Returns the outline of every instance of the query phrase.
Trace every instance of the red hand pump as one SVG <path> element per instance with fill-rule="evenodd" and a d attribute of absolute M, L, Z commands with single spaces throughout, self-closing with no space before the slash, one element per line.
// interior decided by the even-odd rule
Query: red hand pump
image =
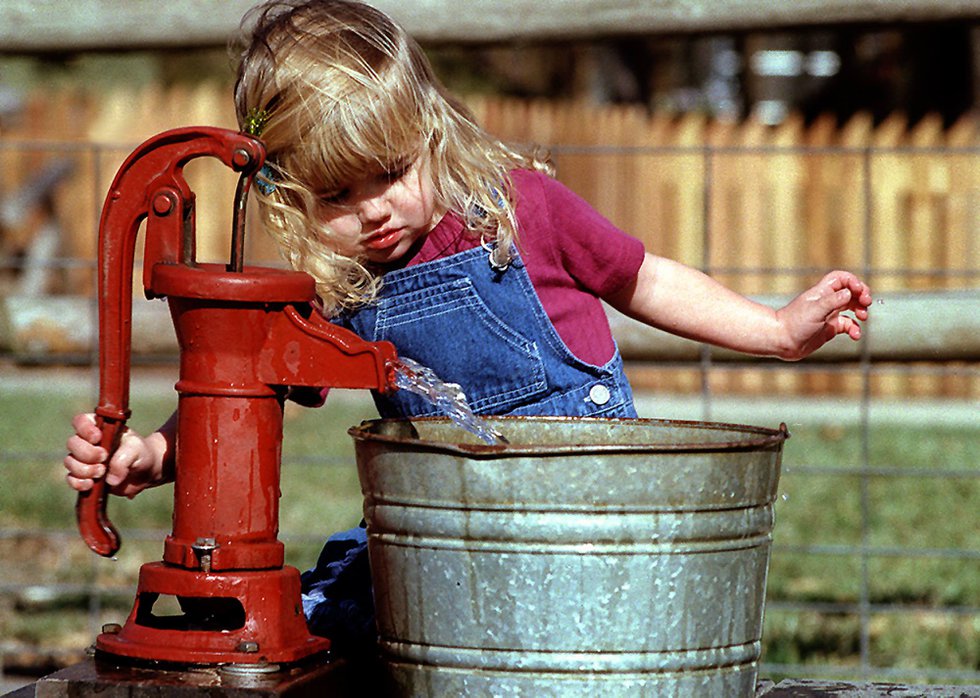
<path fill-rule="evenodd" d="M 102 632 L 95 644 L 100 651 L 132 658 L 184 663 L 291 663 L 328 648 L 330 641 L 309 635 L 301 609 L 299 571 L 286 565 L 278 531 L 283 401 L 288 386 L 393 389 L 394 346 L 386 342 L 369 343 L 323 319 L 312 307 L 315 283 L 307 273 L 242 265 L 244 203 L 252 179 L 265 160 L 262 142 L 242 133 L 210 127 L 191 127 L 160 133 L 137 148 L 122 165 L 113 182 L 102 213 L 99 240 L 99 313 L 100 397 L 95 411 L 105 447 L 114 452 L 128 415 L 134 249 L 140 223 L 146 219 L 143 285 L 148 297 L 167 297 L 180 349 L 175 466 L 173 530 L 165 541 L 163 560 L 142 565 L 133 611 L 118 632 Z M 194 196 L 182 174 L 187 161 L 204 156 L 216 157 L 240 174 L 230 264 L 197 263 L 195 256 Z M 81 535 L 94 551 L 107 557 L 116 553 L 121 540 L 106 514 L 107 485 L 99 479 L 91 491 L 79 495 L 76 512 Z M 174 597 L 184 615 L 157 615 L 153 608 L 162 596 Z"/>

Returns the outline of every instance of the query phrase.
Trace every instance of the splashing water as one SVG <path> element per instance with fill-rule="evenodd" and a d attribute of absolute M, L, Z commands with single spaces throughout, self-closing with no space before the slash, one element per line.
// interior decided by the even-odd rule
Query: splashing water
<path fill-rule="evenodd" d="M 428 400 L 438 409 L 451 419 L 454 423 L 473 434 L 488 445 L 505 444 L 509 443 L 507 439 L 483 419 L 474 413 L 468 403 L 464 393 L 458 384 L 444 382 L 430 369 L 410 359 L 401 357 L 395 366 L 395 383 L 397 387 L 419 395 Z"/>

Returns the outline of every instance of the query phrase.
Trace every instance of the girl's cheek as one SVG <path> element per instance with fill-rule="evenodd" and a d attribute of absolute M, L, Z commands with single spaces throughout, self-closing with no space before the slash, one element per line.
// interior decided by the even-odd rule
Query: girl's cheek
<path fill-rule="evenodd" d="M 355 215 L 347 215 L 340 217 L 335 217 L 325 222 L 330 231 L 320 234 L 321 242 L 335 252 L 347 256 L 354 256 L 361 251 L 358 243 L 361 230 L 360 222 Z"/>
<path fill-rule="evenodd" d="M 325 225 L 335 231 L 340 230 L 345 230 L 352 227 L 356 222 L 356 216 L 348 210 L 341 210 L 336 207 L 329 207 L 321 204 L 318 214 L 318 220 Z"/>
<path fill-rule="evenodd" d="M 316 207 L 316 216 L 322 223 L 330 224 L 337 218 L 341 216 L 343 212 L 339 210 L 336 206 L 321 202 L 319 202 Z"/>

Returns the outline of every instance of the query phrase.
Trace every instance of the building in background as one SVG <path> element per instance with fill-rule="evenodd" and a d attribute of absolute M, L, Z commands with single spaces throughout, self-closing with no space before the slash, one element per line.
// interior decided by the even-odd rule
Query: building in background
<path fill-rule="evenodd" d="M 844 120 L 858 112 L 870 112 L 878 121 L 898 111 L 914 122 L 928 113 L 939 113 L 947 125 L 974 108 L 980 76 L 980 29 L 967 22 L 877 27 L 845 26 L 728 34 L 628 37 L 555 44 L 430 49 L 444 77 L 462 87 L 491 90 L 513 95 L 587 99 L 598 102 L 641 102 L 656 110 L 679 113 L 699 111 L 719 118 L 737 120 L 753 114 L 764 123 L 777 124 L 794 110 L 808 118 L 830 112 Z"/>
<path fill-rule="evenodd" d="M 643 34 L 485 44 L 463 43 L 425 45 L 440 75 L 456 92 L 481 91 L 519 97 L 572 98 L 602 103 L 643 103 L 653 110 L 680 113 L 699 111 L 721 119 L 739 120 L 751 114 L 764 123 L 777 124 L 793 111 L 809 117 L 830 112 L 845 120 L 856 112 L 869 112 L 878 120 L 898 111 L 914 122 L 927 113 L 939 113 L 947 125 L 974 108 L 980 83 L 980 25 L 966 20 L 880 25 L 835 24 L 732 33 Z M 234 58 L 224 46 L 90 52 L 6 53 L 0 48 L 0 116 L 11 118 L 4 106 L 16 101 L 16 93 L 49 83 L 73 82 L 80 85 L 107 86 L 127 82 L 168 84 L 206 80 L 232 80 Z"/>

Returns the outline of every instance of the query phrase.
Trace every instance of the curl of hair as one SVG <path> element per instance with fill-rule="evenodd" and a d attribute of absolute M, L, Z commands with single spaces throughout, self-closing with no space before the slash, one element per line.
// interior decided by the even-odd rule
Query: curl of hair
<path fill-rule="evenodd" d="M 510 171 L 524 167 L 550 171 L 550 166 L 540 154 L 501 142 L 476 124 L 470 112 L 441 86 L 419 45 L 379 10 L 352 0 L 275 0 L 256 7 L 243 21 L 244 42 L 234 94 L 240 126 L 259 108 L 267 115 L 261 136 L 276 179 L 270 193 L 256 192 L 262 219 L 290 265 L 314 276 L 323 311 L 329 315 L 372 301 L 380 288 L 380 272 L 358 259 L 335 253 L 330 229 L 318 216 L 319 193 L 340 190 L 357 179 L 422 158 L 428 163 L 437 205 L 462 217 L 468 232 L 482 240 L 496 240 L 495 261 L 505 264 L 518 235 Z"/>

